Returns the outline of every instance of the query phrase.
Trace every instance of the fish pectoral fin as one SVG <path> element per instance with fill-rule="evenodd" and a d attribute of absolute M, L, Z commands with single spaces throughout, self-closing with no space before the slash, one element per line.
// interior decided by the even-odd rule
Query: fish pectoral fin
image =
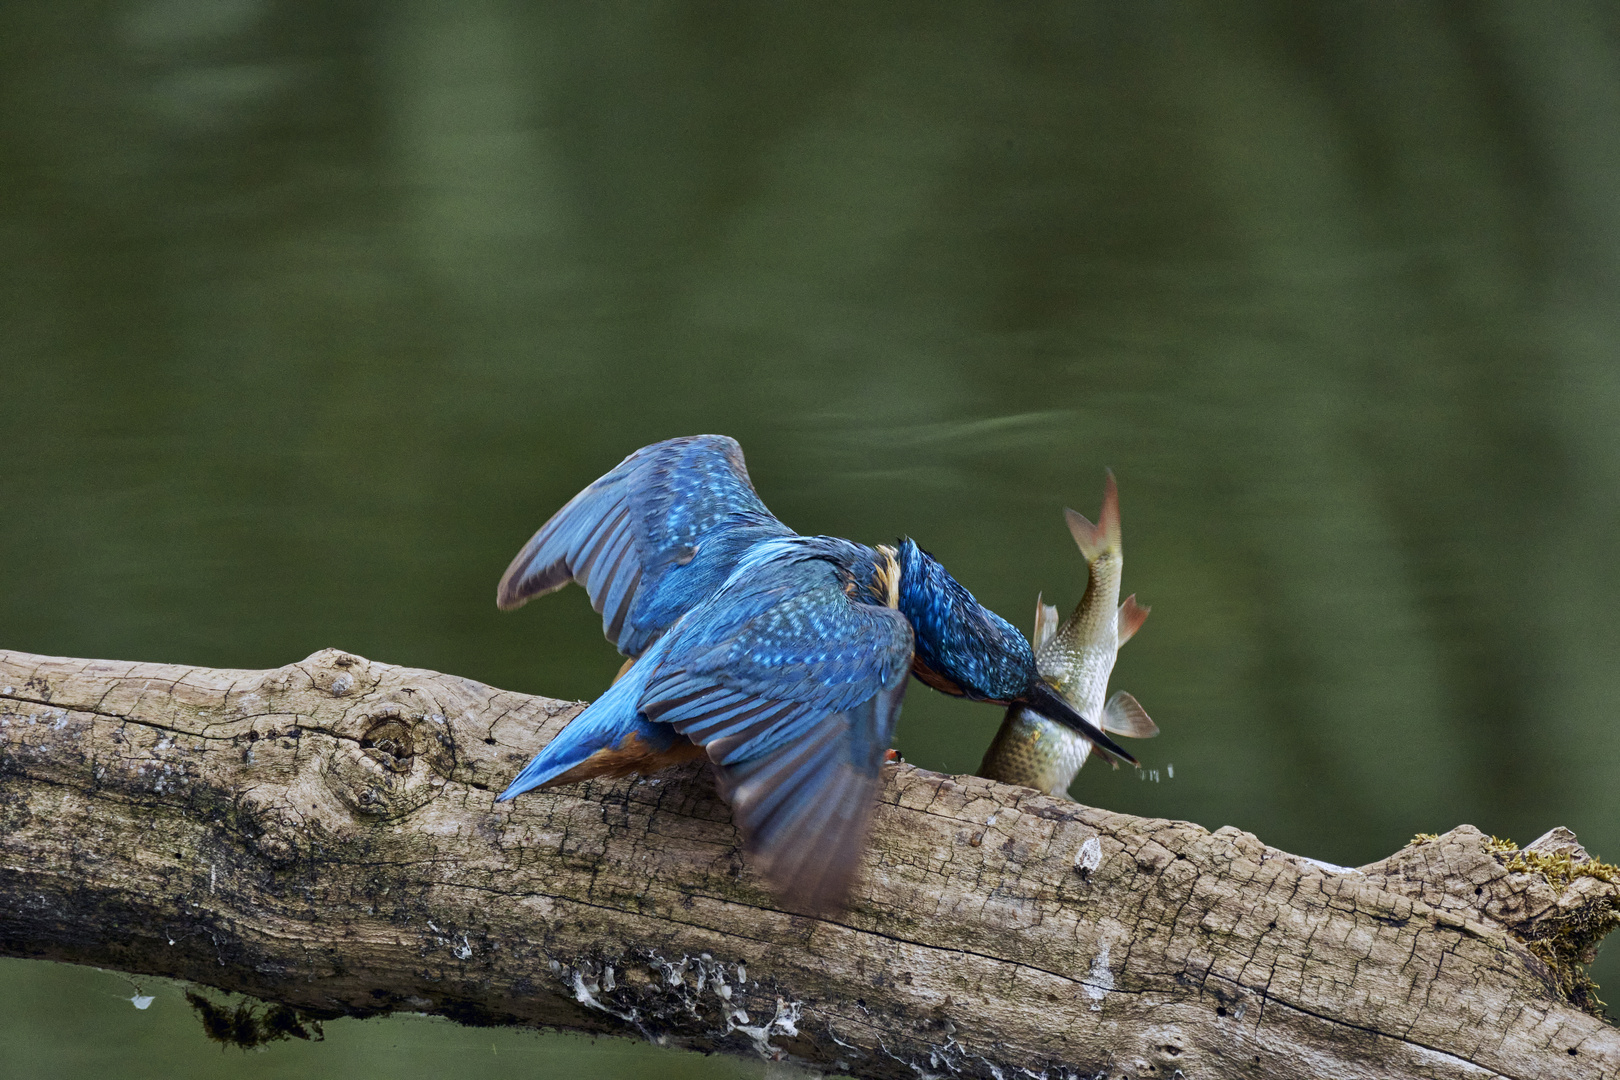
<path fill-rule="evenodd" d="M 1133 593 L 1119 606 L 1117 627 L 1118 645 L 1122 646 L 1142 627 L 1152 608 L 1138 604 Z"/>
<path fill-rule="evenodd" d="M 1059 612 L 1055 606 L 1044 604 L 1042 595 L 1038 593 L 1036 613 L 1032 643 L 1034 651 L 1038 653 L 1057 630 L 1059 618 Z"/>
<path fill-rule="evenodd" d="M 1124 691 L 1117 691 L 1108 701 L 1104 707 L 1101 726 L 1105 731 L 1118 735 L 1135 738 L 1149 738 L 1159 734 L 1159 729 L 1132 695 Z"/>

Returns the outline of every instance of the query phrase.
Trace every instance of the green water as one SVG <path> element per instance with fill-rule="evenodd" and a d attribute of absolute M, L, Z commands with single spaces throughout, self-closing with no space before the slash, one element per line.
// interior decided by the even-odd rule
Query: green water
<path fill-rule="evenodd" d="M 0 646 L 54 654 L 250 667 L 277 666 L 328 646 L 565 698 L 593 697 L 619 662 L 577 589 L 500 616 L 493 587 L 511 554 L 556 507 L 635 447 L 674 434 L 721 430 L 740 439 L 765 502 L 793 527 L 874 542 L 914 535 L 993 608 L 1027 625 L 1038 589 L 1066 608 L 1079 597 L 1081 566 L 1059 508 L 1096 512 L 1105 465 L 1120 478 L 1128 587 L 1154 610 L 1116 670 L 1164 730 L 1142 753 L 1160 781 L 1087 767 L 1076 796 L 1113 809 L 1243 827 L 1288 850 L 1352 866 L 1464 821 L 1523 843 L 1562 823 L 1601 855 L 1620 857 L 1620 551 L 1620 23 L 1610 5 L 651 5 L 615 7 L 434 0 L 385 5 L 169 0 L 91 5 L 39 0 L 0 7 Z M 0 1052 L 10 1076 L 408 1074 L 408 1062 L 452 1061 L 466 1075 L 644 1075 L 717 1065 L 624 1042 L 472 1031 L 418 1019 L 328 1025 L 328 1042 L 221 1055 L 172 989 L 138 1012 L 121 977 L 10 960 L 0 966 Z M 911 762 L 955 772 L 974 768 L 999 716 L 912 687 L 898 741 Z M 1620 994 L 1620 946 L 1595 973 Z"/>
<path fill-rule="evenodd" d="M 758 1080 L 763 1066 L 744 1060 L 662 1050 L 640 1039 L 591 1039 L 576 1035 L 458 1026 L 446 1020 L 416 1016 L 367 1021 L 344 1020 L 325 1024 L 322 1042 L 282 1041 L 246 1052 L 207 1041 L 178 984 L 89 969 L 14 960 L 0 960 L 0 1005 L 6 1020 L 0 1027 L 0 1056 L 6 1078 L 115 1077 L 125 1080 L 170 1080 L 174 1077 L 230 1077 L 239 1080 L 326 1080 L 333 1077 L 385 1077 L 389 1080 L 443 1080 L 444 1076 L 565 1080 L 605 1076 L 656 1076 L 673 1080 Z M 143 1011 L 132 1000 L 149 998 Z"/>

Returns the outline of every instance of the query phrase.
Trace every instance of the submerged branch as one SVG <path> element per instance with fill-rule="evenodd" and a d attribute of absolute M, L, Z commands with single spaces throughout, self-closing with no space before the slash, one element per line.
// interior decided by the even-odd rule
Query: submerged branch
<path fill-rule="evenodd" d="M 680 1047 L 782 1056 L 866 1076 L 1231 1076 L 1620 1077 L 1620 1032 L 1577 1006 L 1593 1002 L 1580 965 L 1620 918 L 1620 884 L 1560 829 L 1520 852 L 1465 826 L 1356 871 L 1329 867 L 1267 847 L 1247 832 L 1115 814 L 984 781 L 895 765 L 885 779 L 869 852 L 848 911 L 832 920 L 788 912 L 743 863 L 728 814 L 701 768 L 571 787 L 496 806 L 492 796 L 579 707 L 329 650 L 279 670 L 235 671 L 0 653 L 0 952 L 176 977 L 285 1004 L 315 1018 L 419 1010 L 463 1021 L 637 1033 Z"/>

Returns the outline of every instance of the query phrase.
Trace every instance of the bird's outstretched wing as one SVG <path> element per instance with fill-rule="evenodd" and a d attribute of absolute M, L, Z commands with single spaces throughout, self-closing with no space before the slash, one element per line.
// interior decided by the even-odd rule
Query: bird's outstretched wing
<path fill-rule="evenodd" d="M 635 657 L 691 607 L 712 595 L 726 582 L 742 553 L 763 538 L 793 535 L 760 501 L 747 474 L 740 446 L 728 436 L 702 435 L 672 439 L 642 448 L 574 497 L 536 533 L 509 565 L 498 586 L 497 605 L 507 610 L 573 581 L 585 586 L 595 610 L 603 614 L 604 633 L 622 653 Z"/>
<path fill-rule="evenodd" d="M 650 722 L 667 723 L 703 748 L 718 767 L 722 789 L 756 865 L 782 894 L 816 911 L 835 906 L 843 900 L 863 849 L 881 767 L 904 696 L 913 648 L 911 624 L 895 609 L 864 603 L 851 596 L 836 564 L 814 554 L 819 543 L 856 548 L 847 542 L 795 537 L 756 547 L 721 592 L 691 613 L 674 631 L 640 697 L 639 712 Z"/>

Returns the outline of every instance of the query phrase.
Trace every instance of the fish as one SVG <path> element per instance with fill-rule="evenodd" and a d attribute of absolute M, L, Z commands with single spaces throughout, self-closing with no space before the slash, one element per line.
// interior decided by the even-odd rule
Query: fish
<path fill-rule="evenodd" d="M 1073 509 L 1064 509 L 1065 522 L 1088 565 L 1086 592 L 1068 619 L 1059 625 L 1059 610 L 1038 596 L 1032 640 L 1038 673 L 1058 691 L 1075 710 L 1108 733 L 1136 738 L 1157 736 L 1159 729 L 1133 695 L 1121 690 L 1107 698 L 1107 686 L 1119 649 L 1141 628 L 1151 609 L 1138 603 L 1134 594 L 1120 602 L 1123 561 L 1117 486 L 1111 470 L 1107 473 L 1102 508 L 1095 525 Z M 1090 741 L 1018 704 L 1010 705 L 977 775 L 1010 784 L 1034 788 L 1054 797 L 1069 798 L 1067 790 L 1092 750 Z"/>

